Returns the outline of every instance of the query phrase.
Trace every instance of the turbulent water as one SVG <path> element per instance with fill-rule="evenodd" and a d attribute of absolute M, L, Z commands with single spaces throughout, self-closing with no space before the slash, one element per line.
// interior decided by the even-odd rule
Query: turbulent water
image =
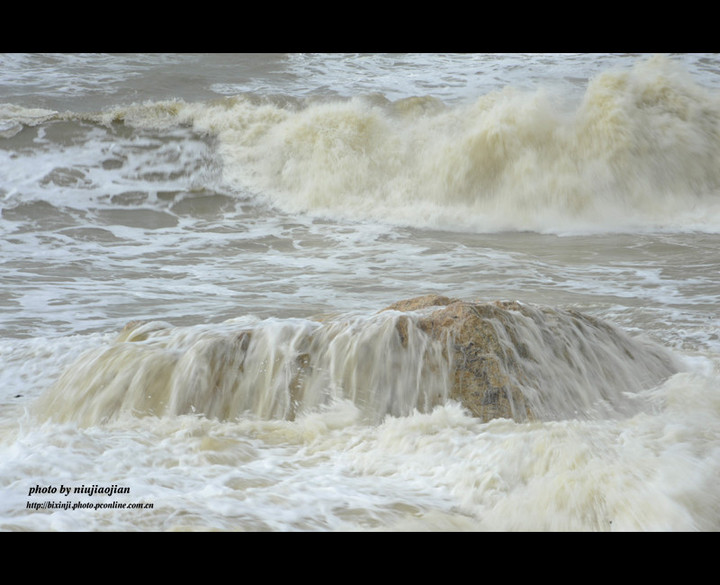
<path fill-rule="evenodd" d="M 0 62 L 0 531 L 716 531 L 720 525 L 720 54 L 430 54 L 2 54 Z M 475 417 L 450 391 L 453 364 L 445 347 L 418 326 L 425 313 L 384 310 L 397 301 L 433 293 L 474 302 L 516 301 L 547 321 L 518 322 L 501 349 L 535 374 L 521 391 L 553 407 L 532 420 Z M 585 314 L 613 335 L 563 325 L 565 314 Z M 668 369 L 627 349 L 639 343 L 667 361 Z"/>

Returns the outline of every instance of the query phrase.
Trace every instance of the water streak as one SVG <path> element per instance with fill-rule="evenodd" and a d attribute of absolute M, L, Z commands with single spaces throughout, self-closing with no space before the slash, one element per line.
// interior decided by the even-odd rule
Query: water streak
<path fill-rule="evenodd" d="M 289 420 L 346 399 L 357 405 L 365 421 L 376 424 L 388 416 L 407 416 L 416 411 L 426 412 L 453 399 L 481 418 L 508 417 L 516 420 L 582 418 L 636 413 L 639 392 L 655 386 L 677 371 L 677 364 L 669 353 L 651 343 L 631 338 L 618 329 L 576 313 L 516 305 L 479 305 L 485 313 L 479 321 L 453 328 L 466 316 L 441 317 L 452 323 L 440 325 L 436 312 L 388 310 L 369 316 L 343 316 L 323 321 L 304 319 L 269 319 L 240 327 L 229 322 L 223 327 L 175 327 L 159 322 L 129 324 L 111 345 L 95 348 L 81 357 L 36 404 L 38 414 L 60 421 L 75 421 L 86 425 L 103 424 L 123 415 L 163 417 L 196 414 L 224 421 L 244 416 Z M 471 318 L 480 311 L 470 304 Z"/>

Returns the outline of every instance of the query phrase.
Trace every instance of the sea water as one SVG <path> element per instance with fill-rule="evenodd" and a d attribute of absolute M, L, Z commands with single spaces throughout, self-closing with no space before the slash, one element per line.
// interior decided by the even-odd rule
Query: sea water
<path fill-rule="evenodd" d="M 422 54 L 3 54 L 0 66 L 0 530 L 9 531 L 710 531 L 720 529 L 720 114 L 720 56 L 713 54 Z M 562 409 L 561 391 L 590 396 L 581 376 L 541 360 L 544 387 L 534 389 L 559 405 L 551 415 L 532 420 L 478 419 L 448 394 L 449 368 L 443 349 L 414 329 L 406 347 L 399 345 L 392 302 L 433 293 L 472 302 L 514 301 L 549 311 L 579 311 L 667 354 L 677 372 L 638 388 L 613 387 L 633 408 L 598 410 Z M 598 373 L 625 357 L 596 338 L 573 340 L 568 352 L 595 344 Z M 542 332 L 528 331 L 521 343 L 542 355 Z"/>

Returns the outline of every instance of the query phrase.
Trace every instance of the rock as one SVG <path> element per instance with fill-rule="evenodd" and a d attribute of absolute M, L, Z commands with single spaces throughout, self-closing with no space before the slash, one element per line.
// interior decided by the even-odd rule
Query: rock
<path fill-rule="evenodd" d="M 82 354 L 36 403 L 38 414 L 60 420 L 72 420 L 85 424 L 101 424 L 123 414 L 162 416 L 193 414 L 228 420 L 249 414 L 264 419 L 294 419 L 340 399 L 354 402 L 363 420 L 374 424 L 389 416 L 405 416 L 417 411 L 426 413 L 452 399 L 483 421 L 505 417 L 519 422 L 636 414 L 644 390 L 660 383 L 679 369 L 670 354 L 663 348 L 578 311 L 508 301 L 470 302 L 443 296 L 431 295 L 403 300 L 371 315 L 346 314 L 322 319 L 269 319 L 248 327 L 176 327 L 160 321 L 129 323 L 115 341 Z"/>
<path fill-rule="evenodd" d="M 626 393 L 638 391 L 659 383 L 677 371 L 677 365 L 669 353 L 650 342 L 632 338 L 617 328 L 576 311 L 534 306 L 512 301 L 473 303 L 437 295 L 429 295 L 397 302 L 383 310 L 417 313 L 415 324 L 433 338 L 447 344 L 448 357 L 452 360 L 450 398 L 459 402 L 475 416 L 486 421 L 498 417 L 521 421 L 586 415 L 599 409 L 616 412 L 627 405 Z M 395 325 L 402 344 L 407 338 L 408 320 L 400 318 Z"/>

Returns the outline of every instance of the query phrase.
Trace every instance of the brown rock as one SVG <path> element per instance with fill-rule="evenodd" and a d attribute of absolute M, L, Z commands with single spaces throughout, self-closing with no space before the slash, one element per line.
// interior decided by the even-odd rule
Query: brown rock
<path fill-rule="evenodd" d="M 640 380 L 647 386 L 657 383 L 677 371 L 674 361 L 662 348 L 631 338 L 615 327 L 573 310 L 561 310 L 509 301 L 472 303 L 437 295 L 428 295 L 394 303 L 385 310 L 418 312 L 416 325 L 435 339 L 446 343 L 452 363 L 451 398 L 463 404 L 473 415 L 485 420 L 501 417 L 521 421 L 553 417 L 563 410 L 562 417 L 617 402 L 624 391 L 640 390 Z M 399 318 L 396 326 L 402 343 L 407 338 L 407 320 Z"/>
<path fill-rule="evenodd" d="M 508 301 L 469 302 L 434 294 L 400 301 L 386 308 L 388 319 L 334 318 L 312 324 L 272 323 L 270 327 L 235 331 L 179 330 L 161 322 L 133 322 L 120 332 L 115 343 L 82 356 L 38 402 L 39 411 L 61 420 L 80 420 L 92 425 L 126 412 L 156 415 L 198 413 L 226 420 L 248 412 L 263 418 L 285 418 L 291 420 L 338 397 L 355 401 L 369 421 L 380 421 L 385 415 L 403 416 L 415 410 L 427 412 L 451 398 L 479 419 L 509 418 L 518 422 L 635 414 L 642 391 L 663 381 L 679 369 L 667 350 L 578 311 Z"/>

